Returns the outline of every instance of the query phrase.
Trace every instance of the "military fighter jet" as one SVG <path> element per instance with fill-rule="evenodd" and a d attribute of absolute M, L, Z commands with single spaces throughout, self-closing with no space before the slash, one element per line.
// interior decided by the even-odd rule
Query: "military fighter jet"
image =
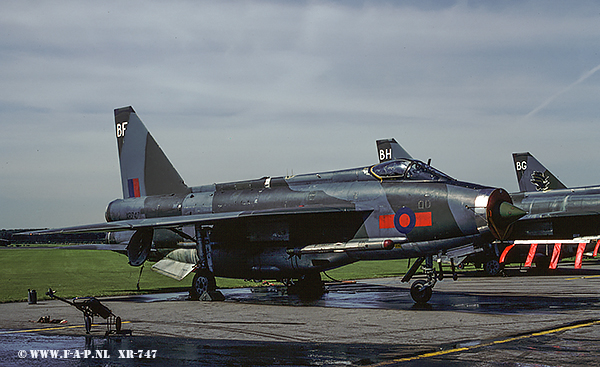
<path fill-rule="evenodd" d="M 560 257 L 566 257 L 575 256 L 575 268 L 581 267 L 582 256 L 587 253 L 592 256 L 597 256 L 600 231 L 600 186 L 594 186 L 575 188 L 568 188 L 536 159 L 528 152 L 524 153 L 513 153 L 513 160 L 520 192 L 511 194 L 515 205 L 529 213 L 514 224 L 513 230 L 508 239 L 514 240 L 513 245 L 524 245 L 528 248 L 525 266 L 531 266 L 532 261 L 536 260 L 541 267 L 555 269 Z M 513 246 L 503 249 L 500 259 L 501 264 Z"/>
<path fill-rule="evenodd" d="M 556 269 L 560 258 L 575 257 L 575 268 L 581 268 L 583 255 L 596 257 L 600 241 L 600 186 L 575 188 L 568 188 L 529 152 L 513 154 L 513 161 L 520 192 L 510 194 L 514 204 L 529 213 L 513 224 L 511 234 L 502 241 L 496 241 L 490 248 L 494 250 L 471 255 L 467 261 L 484 264 L 484 270 L 491 275 L 497 274 L 504 263 L 523 262 L 526 267 L 531 267 L 534 261 L 538 269 Z"/>
<path fill-rule="evenodd" d="M 193 242 L 195 247 L 176 249 L 152 267 L 156 270 L 179 280 L 195 271 L 190 293 L 195 298 L 209 299 L 216 294 L 215 276 L 236 278 L 280 280 L 293 289 L 322 294 L 323 288 L 320 272 L 362 260 L 418 258 L 403 280 L 409 281 L 423 262 L 427 280 L 416 280 L 411 287 L 411 297 L 421 304 L 430 300 L 433 287 L 440 276 L 433 268 L 433 255 L 441 255 L 454 248 L 506 238 L 510 224 L 527 213 L 511 205 L 511 198 L 505 190 L 456 180 L 423 162 L 413 159 L 400 146 L 386 159 L 385 152 L 381 163 L 359 168 L 282 177 L 265 177 L 250 180 L 190 187 L 182 179 L 131 106 L 114 110 L 122 182 L 123 198 L 110 202 L 106 210 L 106 223 L 47 230 L 40 233 L 74 233 L 96 231 L 135 231 L 127 246 L 128 262 L 134 266 L 143 265 L 151 251 L 155 230 L 168 229 Z"/>

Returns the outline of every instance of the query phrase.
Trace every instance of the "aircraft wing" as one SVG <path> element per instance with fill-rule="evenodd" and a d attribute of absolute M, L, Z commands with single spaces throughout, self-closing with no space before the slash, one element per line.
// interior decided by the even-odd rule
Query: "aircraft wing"
<path fill-rule="evenodd" d="M 302 215 L 326 213 L 358 212 L 354 207 L 330 207 L 312 206 L 310 207 L 302 207 L 252 211 L 243 211 L 189 215 L 139 219 L 123 220 L 110 222 L 59 228 L 19 233 L 19 235 L 62 234 L 68 234 L 94 232 L 110 232 L 136 230 L 147 228 L 171 228 L 195 224 L 209 224 L 224 220 L 229 220 L 239 218 L 253 218 L 296 215 Z M 368 214 L 372 211 L 368 210 L 362 212 Z"/>
<path fill-rule="evenodd" d="M 23 248 L 36 248 L 55 249 L 78 250 L 105 250 L 117 252 L 126 252 L 126 244 L 122 244 L 92 243 L 87 244 L 76 244 L 68 245 L 70 244 L 51 246 L 28 246 Z"/>

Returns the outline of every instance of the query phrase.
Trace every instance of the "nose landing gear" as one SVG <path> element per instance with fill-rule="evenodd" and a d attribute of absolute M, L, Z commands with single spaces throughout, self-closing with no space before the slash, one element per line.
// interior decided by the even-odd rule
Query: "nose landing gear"
<path fill-rule="evenodd" d="M 401 282 L 409 282 L 419 268 L 423 264 L 422 269 L 426 276 L 426 280 L 418 280 L 413 283 L 410 290 L 411 298 L 418 304 L 426 304 L 431 298 L 432 294 L 432 290 L 438 280 L 443 280 L 443 271 L 440 263 L 440 269 L 439 273 L 433 268 L 433 256 L 420 257 L 411 267 L 402 279 Z M 453 279 L 456 280 L 457 278 L 453 261 L 452 263 Z"/>
<path fill-rule="evenodd" d="M 411 286 L 410 293 L 413 300 L 418 304 L 422 304 L 427 303 L 430 299 L 432 295 L 432 289 L 433 285 L 428 285 L 425 280 L 416 280 Z"/>

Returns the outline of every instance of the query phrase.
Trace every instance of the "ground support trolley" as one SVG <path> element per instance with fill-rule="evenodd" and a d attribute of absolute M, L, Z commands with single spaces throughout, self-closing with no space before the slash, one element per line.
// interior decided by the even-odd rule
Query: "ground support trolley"
<path fill-rule="evenodd" d="M 85 331 L 89 334 L 93 323 L 93 319 L 96 315 L 106 320 L 107 330 L 105 336 L 115 333 L 120 334 L 121 332 L 122 321 L 120 317 L 113 314 L 111 310 L 94 297 L 76 297 L 71 301 L 55 295 L 55 291 L 50 288 L 46 294 L 51 298 L 60 300 L 73 306 L 82 312 L 84 317 Z"/>

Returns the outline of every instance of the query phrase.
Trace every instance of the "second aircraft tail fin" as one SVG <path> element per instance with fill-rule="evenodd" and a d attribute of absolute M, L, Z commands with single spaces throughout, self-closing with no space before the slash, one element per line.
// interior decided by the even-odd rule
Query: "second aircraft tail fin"
<path fill-rule="evenodd" d="M 380 163 L 391 160 L 404 158 L 408 159 L 412 159 L 409 153 L 397 143 L 397 141 L 393 138 L 389 139 L 382 139 L 376 141 L 379 158 Z"/>
<path fill-rule="evenodd" d="M 515 167 L 520 192 L 545 191 L 555 189 L 566 189 L 565 185 L 528 152 L 523 153 L 513 153 L 513 159 Z"/>
<path fill-rule="evenodd" d="M 187 192 L 190 190 L 181 177 L 147 129 L 131 106 L 114 109 L 117 140 L 123 192 L 124 198 Z"/>

